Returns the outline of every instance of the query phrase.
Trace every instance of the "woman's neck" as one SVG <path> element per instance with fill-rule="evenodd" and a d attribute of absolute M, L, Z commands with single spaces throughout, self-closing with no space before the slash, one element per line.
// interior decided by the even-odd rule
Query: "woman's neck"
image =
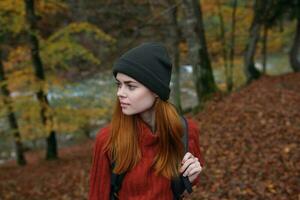
<path fill-rule="evenodd" d="M 155 130 L 155 114 L 153 106 L 152 108 L 139 114 L 141 118 L 151 129 L 154 134 Z"/>

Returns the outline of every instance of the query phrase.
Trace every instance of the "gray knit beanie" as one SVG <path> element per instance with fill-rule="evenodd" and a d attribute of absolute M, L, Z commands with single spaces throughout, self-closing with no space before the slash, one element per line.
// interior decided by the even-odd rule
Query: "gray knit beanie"
<path fill-rule="evenodd" d="M 170 92 L 169 86 L 171 75 L 172 65 L 166 49 L 161 43 L 144 43 L 136 47 L 131 49 L 122 55 L 115 63 L 113 69 L 113 73 L 116 78 L 118 72 L 123 73 L 133 78 L 144 85 L 153 92 L 157 94 L 162 100 L 168 100 Z"/>

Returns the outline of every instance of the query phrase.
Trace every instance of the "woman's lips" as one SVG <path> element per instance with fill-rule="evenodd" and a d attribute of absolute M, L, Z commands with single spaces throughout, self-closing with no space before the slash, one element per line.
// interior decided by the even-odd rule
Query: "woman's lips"
<path fill-rule="evenodd" d="M 129 104 L 130 106 L 130 104 L 122 102 L 120 102 L 121 107 L 127 107 Z"/>

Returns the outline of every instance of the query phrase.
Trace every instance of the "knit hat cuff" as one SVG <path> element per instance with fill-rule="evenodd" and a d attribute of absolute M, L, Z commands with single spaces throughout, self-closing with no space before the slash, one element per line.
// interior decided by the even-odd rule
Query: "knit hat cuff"
<path fill-rule="evenodd" d="M 169 86 L 166 85 L 159 79 L 154 75 L 152 71 L 149 70 L 145 67 L 141 68 L 135 66 L 140 66 L 139 64 L 127 59 L 121 58 L 115 63 L 113 73 L 116 78 L 118 72 L 123 73 L 133 78 L 144 85 L 153 92 L 157 94 L 162 100 L 168 100 L 170 92 Z M 148 79 L 153 80 L 159 82 L 159 86 L 158 88 L 158 84 L 153 82 L 154 81 L 144 81 Z M 163 87 L 163 91 L 162 89 L 161 87 Z"/>

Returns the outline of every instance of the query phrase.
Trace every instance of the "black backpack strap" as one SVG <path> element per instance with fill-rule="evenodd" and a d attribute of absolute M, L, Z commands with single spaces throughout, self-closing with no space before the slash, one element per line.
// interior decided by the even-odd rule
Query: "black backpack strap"
<path fill-rule="evenodd" d="M 181 121 L 182 125 L 183 125 L 183 129 L 184 133 L 182 139 L 182 141 L 184 145 L 184 151 L 185 153 L 188 152 L 188 127 L 186 119 L 182 116 L 180 117 Z"/>
<path fill-rule="evenodd" d="M 188 125 L 186 120 L 182 115 L 181 120 L 185 121 L 183 122 L 184 126 L 184 130 L 183 141 L 185 148 L 185 152 L 186 154 L 189 150 L 188 141 L 189 141 L 188 136 Z M 189 177 L 184 177 L 181 175 L 183 181 L 186 189 L 187 189 L 188 193 L 192 193 L 193 189 L 192 191 L 192 185 L 188 178 Z"/>
<path fill-rule="evenodd" d="M 118 193 L 120 189 L 124 178 L 126 174 L 126 172 L 119 174 L 114 173 L 113 171 L 114 165 L 115 167 L 115 163 L 114 161 L 111 165 L 111 187 L 110 196 L 110 200 L 115 200 L 119 199 L 118 194 Z"/>
<path fill-rule="evenodd" d="M 182 195 L 185 190 L 187 190 L 190 194 L 192 191 L 192 185 L 189 180 L 188 177 L 185 177 L 181 175 L 180 176 L 172 179 L 171 182 L 171 186 L 174 198 L 172 199 L 177 200 L 178 200 L 182 199 Z M 181 115 L 181 120 L 183 128 L 184 134 L 183 133 L 182 141 L 184 145 L 184 149 L 185 153 L 188 152 L 188 127 L 186 119 L 182 116 Z"/>

